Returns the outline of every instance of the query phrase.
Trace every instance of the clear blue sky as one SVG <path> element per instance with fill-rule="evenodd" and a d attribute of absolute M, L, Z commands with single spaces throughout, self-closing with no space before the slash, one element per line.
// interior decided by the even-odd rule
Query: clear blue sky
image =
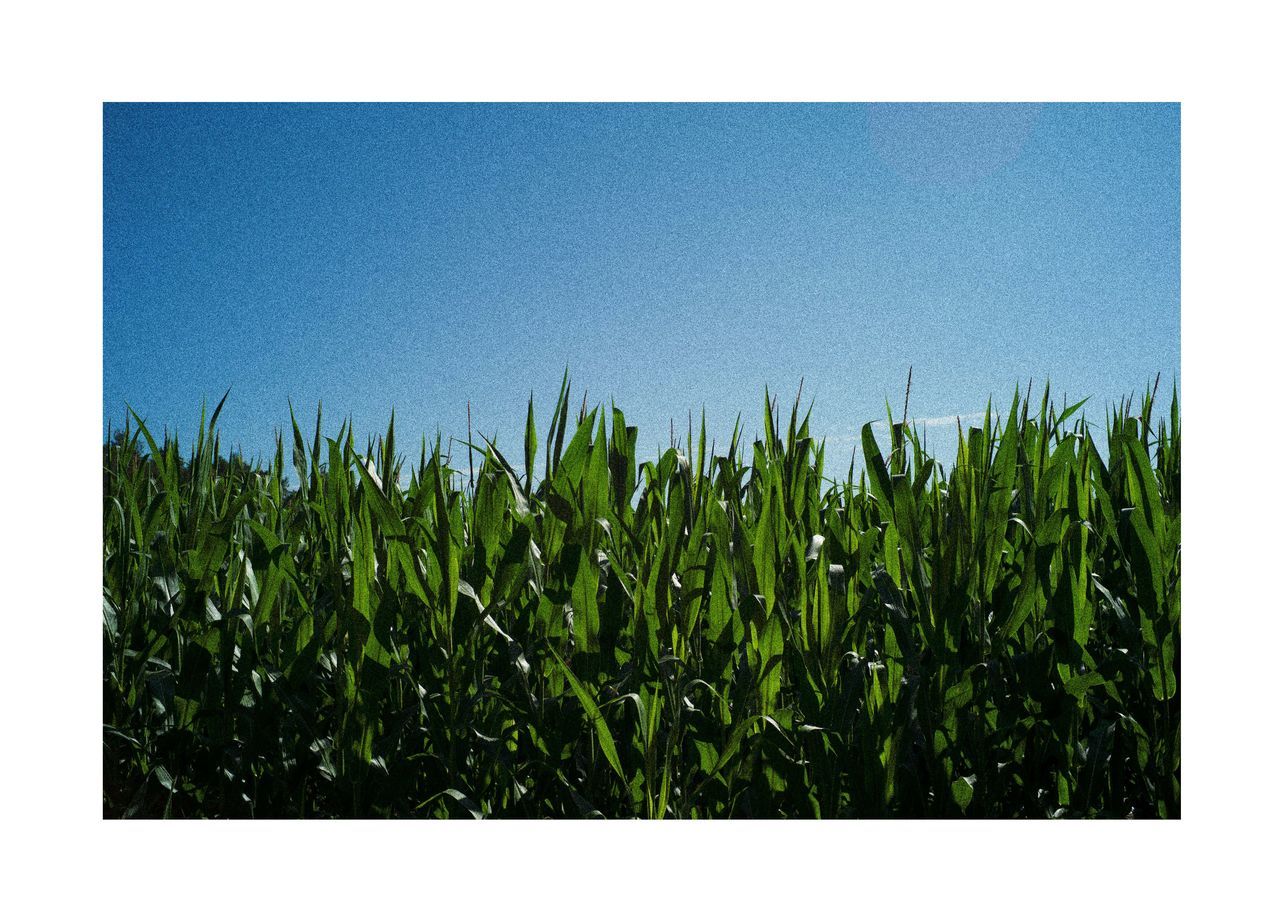
<path fill-rule="evenodd" d="M 1014 385 L 1051 378 L 1057 394 L 1102 403 L 1180 373 L 1178 105 L 1043 105 L 106 105 L 104 111 L 104 423 L 121 424 L 127 401 L 156 428 L 177 429 L 189 445 L 202 402 L 233 388 L 220 423 L 224 441 L 266 458 L 293 402 L 306 429 L 322 399 L 329 435 L 349 415 L 362 437 L 382 431 L 394 406 L 398 440 L 415 453 L 421 433 L 465 436 L 468 399 L 476 425 L 515 457 L 530 390 L 542 436 L 566 364 L 574 381 L 575 403 L 615 399 L 641 431 L 642 457 L 653 457 L 668 438 L 669 420 L 706 408 L 709 432 L 723 442 L 738 412 L 757 430 L 765 385 L 787 403 L 800 381 L 838 469 L 862 423 L 883 417 L 886 396 L 899 411 L 908 365 L 915 366 L 910 409 L 951 452 L 955 415 L 1006 405 Z"/>

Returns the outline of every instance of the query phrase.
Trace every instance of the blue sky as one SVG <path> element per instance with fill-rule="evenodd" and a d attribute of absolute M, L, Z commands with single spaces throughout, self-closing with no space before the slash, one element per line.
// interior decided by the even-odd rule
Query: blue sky
<path fill-rule="evenodd" d="M 468 399 L 475 425 L 515 455 L 530 391 L 543 436 L 564 367 L 591 404 L 613 397 L 640 429 L 642 457 L 667 443 L 669 423 L 706 408 L 709 434 L 724 442 L 738 412 L 757 429 L 765 385 L 789 403 L 803 375 L 805 403 L 816 397 L 812 425 L 841 465 L 862 423 L 883 417 L 886 396 L 899 411 L 908 367 L 914 366 L 911 407 L 946 457 L 956 416 L 1007 405 L 1013 386 L 1052 379 L 1056 395 L 1102 403 L 1180 374 L 1178 105 L 110 105 L 104 107 L 104 423 L 121 424 L 128 402 L 156 428 L 176 429 L 189 444 L 204 397 L 212 403 L 232 387 L 221 422 L 224 442 L 269 457 L 292 400 L 305 428 L 322 399 L 329 435 L 349 415 L 359 438 L 382 431 L 394 406 L 399 441 L 411 448 L 422 433 L 465 436 Z"/>

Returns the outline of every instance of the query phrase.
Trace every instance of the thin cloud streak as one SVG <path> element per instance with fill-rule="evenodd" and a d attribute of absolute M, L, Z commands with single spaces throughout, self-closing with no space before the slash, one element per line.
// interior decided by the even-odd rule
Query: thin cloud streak
<path fill-rule="evenodd" d="M 953 428 L 958 420 L 963 424 L 982 420 L 985 415 L 985 410 L 929 417 L 915 417 L 908 420 L 911 424 L 924 428 Z M 828 433 L 824 439 L 829 448 L 858 445 L 861 441 L 860 432 L 849 432 L 841 430 Z M 872 421 L 871 425 L 878 431 L 886 430 L 889 422 L 884 419 Z M 996 414 L 993 410 L 993 419 Z"/>
<path fill-rule="evenodd" d="M 927 417 L 910 417 L 908 423 L 912 425 L 926 427 L 955 426 L 958 419 L 961 423 L 983 419 L 986 411 L 980 410 L 967 413 L 950 414 L 941 416 Z M 888 420 L 882 419 L 872 422 L 873 426 L 883 428 L 888 426 Z"/>

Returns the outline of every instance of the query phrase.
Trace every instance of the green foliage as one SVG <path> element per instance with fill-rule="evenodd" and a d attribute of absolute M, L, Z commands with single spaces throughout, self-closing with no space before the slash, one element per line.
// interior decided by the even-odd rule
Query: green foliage
<path fill-rule="evenodd" d="M 1153 426 L 1152 397 L 1110 410 L 1101 448 L 1078 403 L 1058 412 L 1046 393 L 1037 412 L 1017 395 L 1007 416 L 964 431 L 949 473 L 928 457 L 911 424 L 891 421 L 887 455 L 869 424 L 860 435 L 867 474 L 835 482 L 823 476 L 824 449 L 794 408 L 787 426 L 766 393 L 764 439 L 717 455 L 702 433 L 648 462 L 637 462 L 636 432 L 619 409 L 582 411 L 572 426 L 567 374 L 548 427 L 540 482 L 532 479 L 540 446 L 530 401 L 521 474 L 492 443 L 474 447 L 475 472 L 455 473 L 437 445 L 409 467 L 394 449 L 394 425 L 361 452 L 350 429 L 308 443 L 291 412 L 293 491 L 286 482 L 283 438 L 267 467 L 219 457 L 215 410 L 187 459 L 132 416 L 104 448 L 103 611 L 104 814 L 111 816 L 744 817 L 1175 817 L 1180 815 L 1180 431 L 1177 407 Z"/>

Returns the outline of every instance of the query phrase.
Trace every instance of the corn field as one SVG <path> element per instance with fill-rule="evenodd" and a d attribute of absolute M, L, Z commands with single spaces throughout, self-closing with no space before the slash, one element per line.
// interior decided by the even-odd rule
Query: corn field
<path fill-rule="evenodd" d="M 1180 817 L 1180 430 L 1176 390 L 1167 417 L 1153 417 L 1154 391 L 1107 408 L 1103 425 L 1085 421 L 1085 407 L 1014 393 L 1008 412 L 955 431 L 957 454 L 949 469 L 929 456 L 919 430 L 903 417 L 861 427 L 860 464 L 830 475 L 798 397 L 788 420 L 766 391 L 761 436 L 747 445 L 738 426 L 723 453 L 707 447 L 705 423 L 648 463 L 636 456 L 637 430 L 617 407 L 572 410 L 567 377 L 542 440 L 530 399 L 522 455 L 503 453 L 484 437 L 459 445 L 466 461 L 422 441 L 416 460 L 398 450 L 395 422 L 361 448 L 347 423 L 333 439 L 290 422 L 269 463 L 222 456 L 215 409 L 186 455 L 172 436 L 157 439 L 136 414 L 103 447 L 103 817 L 827 818 L 832 817 Z"/>

